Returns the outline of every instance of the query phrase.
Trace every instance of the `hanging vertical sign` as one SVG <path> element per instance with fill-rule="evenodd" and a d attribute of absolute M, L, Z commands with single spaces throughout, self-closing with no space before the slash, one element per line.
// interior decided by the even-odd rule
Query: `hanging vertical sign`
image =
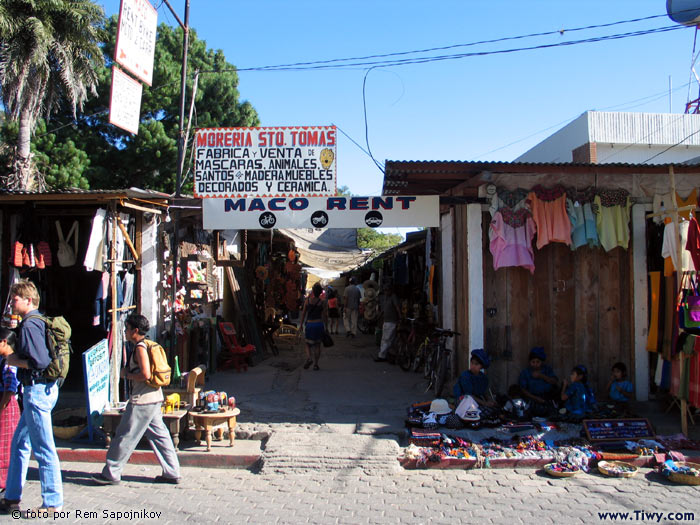
<path fill-rule="evenodd" d="M 95 420 L 100 416 L 109 404 L 109 361 L 107 340 L 105 338 L 82 354 L 85 386 L 87 395 L 88 427 L 89 439 L 92 440 L 94 429 L 99 427 Z"/>
<path fill-rule="evenodd" d="M 142 86 L 140 82 L 134 80 L 115 66 L 113 66 L 112 84 L 111 88 L 110 103 L 109 122 L 121 128 L 134 134 L 137 134 L 140 120 L 140 106 L 142 94 Z"/>
<path fill-rule="evenodd" d="M 150 86 L 152 82 L 157 26 L 157 10 L 146 0 L 121 0 L 120 12 L 114 58 L 116 62 L 122 66 L 136 77 Z"/>

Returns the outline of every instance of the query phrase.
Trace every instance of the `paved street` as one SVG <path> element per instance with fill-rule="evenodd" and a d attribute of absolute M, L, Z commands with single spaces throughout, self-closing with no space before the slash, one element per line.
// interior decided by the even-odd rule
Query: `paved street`
<path fill-rule="evenodd" d="M 439 471 L 431 470 L 407 471 L 363 470 L 361 465 L 354 468 L 320 470 L 306 474 L 258 473 L 242 470 L 184 469 L 185 483 L 178 486 L 153 485 L 150 478 L 160 473 L 157 467 L 127 466 L 123 483 L 113 487 L 93 487 L 86 478 L 100 469 L 98 465 L 82 463 L 63 464 L 67 519 L 57 521 L 70 523 L 245 523 L 605 523 L 597 515 L 601 512 L 635 512 L 692 512 L 696 515 L 688 523 L 700 521 L 700 488 L 671 485 L 645 469 L 633 479 L 608 479 L 596 474 L 581 474 L 574 479 L 556 480 L 530 469 L 506 470 Z M 38 481 L 29 481 L 24 500 L 30 505 L 39 503 Z M 628 519 L 643 524 L 657 521 Z M 144 512 L 152 514 L 153 518 L 139 518 Z M 36 480 L 36 469 L 31 472 Z"/>
<path fill-rule="evenodd" d="M 684 523 L 684 515 L 672 516 L 675 520 L 648 518 L 647 513 L 694 513 L 687 523 L 700 521 L 700 487 L 674 486 L 647 468 L 629 480 L 605 478 L 595 472 L 564 480 L 553 479 L 533 469 L 473 470 L 401 470 L 396 460 L 403 443 L 403 421 L 407 404 L 432 398 L 423 392 L 422 375 L 402 372 L 397 367 L 371 361 L 375 342 L 367 335 L 351 341 L 338 335 L 336 346 L 325 350 L 319 371 L 303 370 L 304 357 L 300 348 L 283 348 L 278 355 L 243 373 L 228 372 L 213 374 L 207 386 L 236 396 L 241 412 L 237 435 L 264 440 L 263 463 L 254 470 L 183 468 L 184 483 L 178 486 L 154 485 L 151 480 L 161 469 L 152 466 L 128 465 L 121 486 L 97 487 L 90 483 L 89 476 L 100 471 L 101 465 L 86 463 L 63 463 L 66 517 L 57 521 L 67 523 L 461 523 L 598 523 L 612 521 Z M 23 504 L 36 507 L 40 502 L 36 468 L 31 469 Z M 629 518 L 614 520 L 598 516 L 605 512 L 628 512 Z"/>

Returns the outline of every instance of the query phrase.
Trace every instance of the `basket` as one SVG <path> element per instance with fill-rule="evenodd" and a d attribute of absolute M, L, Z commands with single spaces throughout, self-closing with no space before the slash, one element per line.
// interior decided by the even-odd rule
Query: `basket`
<path fill-rule="evenodd" d="M 597 465 L 600 473 L 606 476 L 621 478 L 630 478 L 636 475 L 638 471 L 638 467 L 628 463 L 615 461 L 599 461 Z M 625 471 L 620 471 L 615 468 L 617 467 L 622 467 L 629 470 Z"/>
<path fill-rule="evenodd" d="M 83 407 L 79 408 L 69 408 L 58 410 L 52 414 L 52 425 L 54 436 L 59 439 L 66 440 L 70 440 L 77 436 L 80 432 L 86 428 L 87 422 L 86 409 Z M 59 424 L 71 418 L 76 421 L 78 420 L 85 421 L 78 424 L 66 426 Z"/>
<path fill-rule="evenodd" d="M 669 480 L 676 483 L 690 485 L 700 485 L 700 476 L 695 476 L 686 474 L 678 473 L 671 473 L 668 477 Z M 685 466 L 694 468 L 700 471 L 700 464 L 684 462 L 676 462 L 676 465 L 681 466 Z"/>
<path fill-rule="evenodd" d="M 563 472 L 552 470 L 556 463 L 549 463 L 544 466 L 545 472 L 551 476 L 561 478 L 565 478 L 572 477 L 581 472 L 580 468 L 576 468 L 576 470 L 568 472 Z"/>

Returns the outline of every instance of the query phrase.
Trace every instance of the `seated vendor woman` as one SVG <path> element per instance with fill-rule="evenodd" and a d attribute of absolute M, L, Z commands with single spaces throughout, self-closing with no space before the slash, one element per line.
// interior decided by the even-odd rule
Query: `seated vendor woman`
<path fill-rule="evenodd" d="M 543 347 L 535 347 L 531 349 L 529 356 L 529 367 L 523 370 L 519 376 L 519 385 L 525 397 L 537 403 L 543 403 L 557 398 L 559 391 L 558 386 L 559 382 L 551 367 L 545 364 L 546 354 Z"/>
<path fill-rule="evenodd" d="M 489 394 L 488 379 L 485 373 L 485 369 L 489 366 L 490 360 L 484 349 L 476 349 L 471 351 L 470 368 L 462 373 L 459 378 L 453 389 L 453 394 L 457 402 L 464 396 L 469 395 L 480 405 L 492 407 L 498 406 Z"/>

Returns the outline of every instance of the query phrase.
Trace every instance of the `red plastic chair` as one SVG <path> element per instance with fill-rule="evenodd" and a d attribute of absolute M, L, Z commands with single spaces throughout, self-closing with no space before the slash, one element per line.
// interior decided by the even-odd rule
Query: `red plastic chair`
<path fill-rule="evenodd" d="M 249 344 L 242 346 L 238 343 L 236 335 L 236 330 L 231 322 L 219 322 L 219 328 L 223 342 L 226 348 L 219 356 L 219 369 L 235 367 L 236 371 L 247 370 L 248 368 L 247 359 L 249 355 L 256 351 L 255 345 Z"/>

